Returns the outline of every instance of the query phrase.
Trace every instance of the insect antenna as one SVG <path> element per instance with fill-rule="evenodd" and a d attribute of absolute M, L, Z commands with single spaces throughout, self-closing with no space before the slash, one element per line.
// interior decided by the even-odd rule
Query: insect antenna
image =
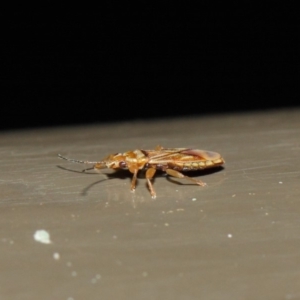
<path fill-rule="evenodd" d="M 77 163 L 86 164 L 96 164 L 100 162 L 87 161 L 84 161 L 78 160 L 67 158 L 59 154 L 58 153 L 58 157 L 65 160 Z M 89 168 L 92 169 L 94 168 Z M 86 170 L 88 170 L 87 168 Z"/>

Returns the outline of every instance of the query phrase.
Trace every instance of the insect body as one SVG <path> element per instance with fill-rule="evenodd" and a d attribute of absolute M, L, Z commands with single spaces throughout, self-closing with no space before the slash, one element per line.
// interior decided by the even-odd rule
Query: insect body
<path fill-rule="evenodd" d="M 150 180 L 154 177 L 156 170 L 160 170 L 167 173 L 169 175 L 178 178 L 184 178 L 193 182 L 201 186 L 205 186 L 207 184 L 200 180 L 196 180 L 181 173 L 180 171 L 191 171 L 204 169 L 219 166 L 224 163 L 224 160 L 219 153 L 203 150 L 183 148 L 165 148 L 158 146 L 153 150 L 145 150 L 139 149 L 122 153 L 112 154 L 100 161 L 81 161 L 64 157 L 58 154 L 59 157 L 68 161 L 86 164 L 93 164 L 93 168 L 84 169 L 83 172 L 87 170 L 108 168 L 115 169 L 128 169 L 133 175 L 131 186 L 131 191 L 135 191 L 137 176 L 139 170 L 146 169 L 146 178 L 152 198 L 156 198 L 156 193 Z"/>

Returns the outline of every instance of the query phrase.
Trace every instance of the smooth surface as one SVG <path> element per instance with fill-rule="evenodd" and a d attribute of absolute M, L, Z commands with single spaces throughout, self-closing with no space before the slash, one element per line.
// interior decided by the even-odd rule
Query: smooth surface
<path fill-rule="evenodd" d="M 68 300 L 89 299 L 204 299 L 208 300 L 261 299 L 300 299 L 300 110 L 170 120 L 68 128 L 46 129 L 19 132 L 1 133 L 0 215 L 0 299 L 64 299 Z M 167 147 L 188 147 L 220 152 L 226 161 L 224 170 L 190 174 L 206 182 L 208 186 L 203 188 L 178 179 L 173 179 L 160 175 L 155 178 L 154 185 L 158 197 L 152 200 L 142 173 L 139 177 L 138 184 L 135 194 L 130 192 L 131 175 L 126 172 L 115 173 L 109 170 L 103 170 L 102 174 L 84 174 L 79 171 L 88 166 L 70 163 L 57 158 L 57 153 L 81 160 L 99 160 L 109 154 L 138 148 L 151 149 L 158 144 Z M 50 235 L 51 244 L 40 242 L 34 238 L 35 231 L 45 229 Z"/>

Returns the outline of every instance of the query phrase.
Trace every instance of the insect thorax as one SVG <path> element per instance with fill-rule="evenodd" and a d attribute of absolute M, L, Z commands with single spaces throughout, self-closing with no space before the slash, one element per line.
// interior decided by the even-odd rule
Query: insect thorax
<path fill-rule="evenodd" d="M 136 150 L 132 151 L 128 151 L 124 153 L 117 153 L 109 156 L 104 160 L 107 168 L 118 169 L 116 168 L 128 169 L 135 168 L 139 169 L 143 169 L 145 165 L 149 159 L 148 159 L 147 155 L 140 150 Z"/>
<path fill-rule="evenodd" d="M 148 161 L 149 159 L 146 154 L 142 152 L 143 151 L 137 149 L 137 150 L 125 152 L 123 155 L 124 158 L 125 156 L 125 161 L 128 166 L 129 169 L 130 167 L 131 166 L 135 166 L 139 169 L 143 169 L 145 165 Z"/>

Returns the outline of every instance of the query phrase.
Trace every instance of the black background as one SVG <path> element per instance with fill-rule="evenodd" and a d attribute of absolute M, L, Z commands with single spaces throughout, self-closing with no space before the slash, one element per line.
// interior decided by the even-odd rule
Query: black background
<path fill-rule="evenodd" d="M 8 18 L 5 36 L 2 41 L 2 113 L 0 129 L 7 129 L 77 124 L 196 115 L 237 111 L 260 110 L 299 106 L 297 87 L 299 81 L 298 48 L 298 23 L 293 21 L 297 11 L 289 7 L 273 4 L 271 8 L 249 4 L 237 7 L 214 7 L 202 4 L 198 7 L 154 7 L 150 4 L 144 4 L 139 7 L 111 4 L 97 7 L 90 7 L 88 12 L 62 12 L 57 8 L 52 12 L 45 8 L 28 13 L 17 11 Z"/>

